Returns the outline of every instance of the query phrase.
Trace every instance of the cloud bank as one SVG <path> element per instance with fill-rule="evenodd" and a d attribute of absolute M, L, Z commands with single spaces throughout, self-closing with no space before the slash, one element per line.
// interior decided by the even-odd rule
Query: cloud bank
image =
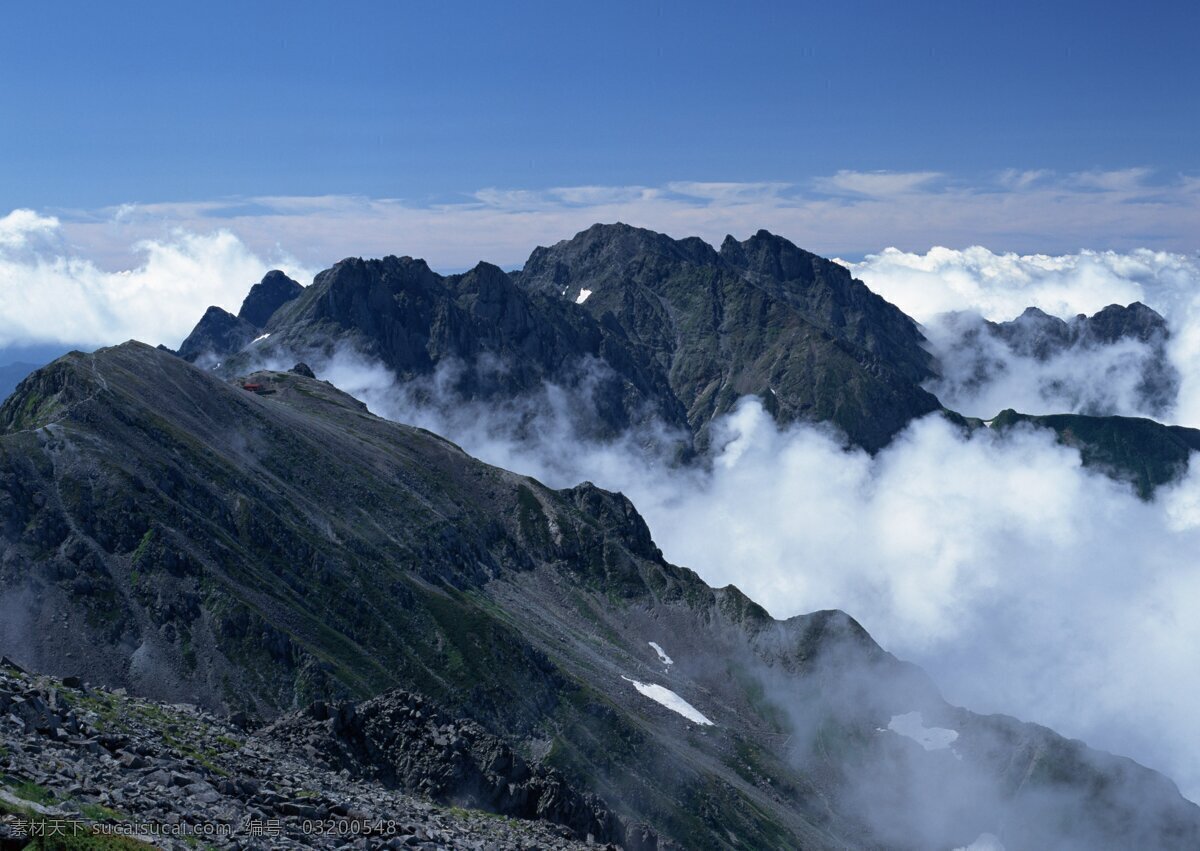
<path fill-rule="evenodd" d="M 925 325 L 932 349 L 946 365 L 946 380 L 928 385 L 946 405 L 969 415 L 990 417 L 1006 406 L 1028 413 L 1070 412 L 1146 416 L 1200 428 L 1200 255 L 1138 249 L 1127 253 L 1088 250 L 1060 255 L 998 253 L 979 246 L 959 250 L 936 247 L 920 255 L 892 248 L 846 265 L 872 289 Z M 1043 363 L 985 342 L 963 349 L 964 334 L 971 326 L 970 314 L 994 321 L 1010 320 L 1031 305 L 1061 318 L 1094 313 L 1111 304 L 1127 305 L 1137 300 L 1165 316 L 1172 336 L 1166 347 L 1167 362 L 1181 377 L 1175 396 L 1162 405 L 1138 391 L 1139 381 L 1163 356 L 1157 348 L 1132 341 L 1101 349 L 1077 348 Z M 992 363 L 992 379 L 970 387 L 972 363 L 982 360 Z"/>
<path fill-rule="evenodd" d="M 1066 174 L 1045 171 L 1009 172 L 967 178 L 936 172 L 860 172 L 847 170 L 798 182 L 673 181 L 659 186 L 629 185 L 483 189 L 444 199 L 409 199 L 350 196 L 233 198 L 199 202 L 135 204 L 99 210 L 57 212 L 71 238 L 106 265 L 129 263 L 124 248 L 140 239 L 160 238 L 165 226 L 203 233 L 222 227 L 238 235 L 258 256 L 271 256 L 282 247 L 310 266 L 324 267 L 344 257 L 401 254 L 423 257 L 436 269 L 461 271 L 483 258 L 507 268 L 522 264 L 535 244 L 548 245 L 598 222 L 621 221 L 682 237 L 694 235 L 717 244 L 729 233 L 745 235 L 766 227 L 817 253 L 858 258 L 886 246 L 921 252 L 933 245 L 986 245 L 1004 250 L 1074 252 L 1086 246 L 1126 252 L 1139 248 L 1188 253 L 1200 248 L 1200 178 L 1135 170 Z"/>
<path fill-rule="evenodd" d="M 135 338 L 153 344 L 177 346 L 209 304 L 217 304 L 236 312 L 249 287 L 271 268 L 282 268 L 301 280 L 310 280 L 313 273 L 285 254 L 276 254 L 269 262 L 254 253 L 228 229 L 215 229 L 203 233 L 172 229 L 157 238 L 140 239 L 127 247 L 135 261 L 122 269 L 106 270 L 70 240 L 69 231 L 58 218 L 18 209 L 0 219 L 0 347 L 38 343 L 104 345 Z"/>
<path fill-rule="evenodd" d="M 412 255 L 444 271 L 464 270 L 484 259 L 508 268 L 520 267 L 534 246 L 555 243 L 597 222 L 622 221 L 679 236 L 697 235 L 716 245 L 729 233 L 743 236 L 765 227 L 825 256 L 869 257 L 855 269 L 876 287 L 891 281 L 883 294 L 924 321 L 924 314 L 975 304 L 984 315 L 1010 319 L 1029 303 L 1040 303 L 1054 314 L 1111 301 L 1127 302 L 1137 287 L 1116 287 L 1113 282 L 1142 280 L 1145 267 L 1170 275 L 1165 258 L 1194 262 L 1200 223 L 1200 179 L 1135 170 L 1099 173 L 1006 172 L 969 180 L 938 172 L 841 172 L 800 182 L 675 181 L 658 186 L 579 186 L 530 190 L 486 188 L 456 198 L 421 201 L 350 196 L 234 198 L 200 202 L 129 204 L 95 210 L 13 211 L 0 219 L 0 346 L 19 341 L 117 342 L 130 336 L 174 346 L 189 331 L 191 318 L 211 303 L 234 310 L 247 285 L 275 266 L 306 284 L 314 272 L 348 256 Z M 934 244 L 1064 252 L 1058 256 L 993 254 L 983 249 L 927 249 Z M 1005 267 L 1027 292 L 986 286 L 986 277 Z M 1063 258 L 1070 258 L 1072 278 L 1053 293 L 1048 282 L 1064 280 Z M 930 279 L 956 279 L 959 289 L 929 288 Z M 1078 252 L 1084 245 L 1106 247 L 1108 252 Z M 67 317 L 57 308 L 64 303 L 78 307 Z"/>

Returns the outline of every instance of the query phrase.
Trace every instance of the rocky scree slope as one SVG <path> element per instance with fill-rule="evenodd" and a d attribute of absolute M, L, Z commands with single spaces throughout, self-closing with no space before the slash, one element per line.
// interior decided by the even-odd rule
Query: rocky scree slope
<path fill-rule="evenodd" d="M 551 773 L 531 773 L 501 742 L 478 732 L 476 725 L 430 713 L 419 730 L 411 723 L 392 733 L 393 739 L 413 740 L 406 752 L 405 777 L 416 795 L 365 777 L 358 763 L 346 772 L 313 755 L 309 739 L 319 742 L 356 727 L 352 706 L 331 713 L 320 703 L 280 720 L 271 728 L 253 731 L 189 704 L 164 704 L 85 684 L 76 678 L 55 679 L 28 674 L 10 664 L 0 666 L 0 848 L 44 847 L 28 823 L 59 824 L 70 847 L 290 849 L 295 848 L 397 848 L 514 851 L 597 848 L 596 836 L 545 819 L 497 817 L 496 813 L 581 817 L 565 807 L 583 800 Z M 472 775 L 455 774 L 456 763 L 433 752 L 442 739 L 454 744 L 467 731 L 472 747 L 491 760 Z M 160 825 L 165 830 L 142 841 L 101 841 L 101 832 L 122 825 Z M 408 717 L 430 711 L 428 702 L 416 695 L 392 693 L 377 700 L 408 710 Z M 488 811 L 476 808 L 479 794 L 502 786 L 510 800 L 498 802 L 493 794 Z M 219 826 L 223 835 L 182 835 L 188 826 Z M 294 741 L 300 729 L 308 735 L 303 742 Z M 620 826 L 601 810 L 610 828 Z"/>
<path fill-rule="evenodd" d="M 0 409 L 0 650 L 31 668 L 127 688 L 148 697 L 272 719 L 319 700 L 340 705 L 319 723 L 344 717 L 340 702 L 366 700 L 394 689 L 426 695 L 444 714 L 480 725 L 458 734 L 471 757 L 446 753 L 448 770 L 470 776 L 485 762 L 475 744 L 501 738 L 537 778 L 552 770 L 591 804 L 566 806 L 564 812 L 608 811 L 623 824 L 690 848 L 953 848 L 1004 824 L 1006 847 L 1189 848 L 1200 842 L 1200 812 L 1154 772 L 1010 719 L 976 716 L 945 704 L 924 675 L 887 654 L 847 615 L 828 611 L 777 622 L 732 587 L 712 590 L 692 572 L 666 563 L 630 501 L 587 484 L 560 491 L 478 462 L 436 435 L 379 419 L 329 384 L 295 373 L 255 373 L 256 394 L 159 350 L 131 343 L 90 354 L 73 353 L 29 377 Z M 369 719 L 398 717 L 388 701 L 355 712 L 364 722 L 314 732 L 298 722 L 310 755 L 405 789 L 411 786 L 404 750 Z M 912 713 L 956 733 L 955 751 L 929 751 L 891 729 L 893 718 Z M 713 723 L 701 724 L 677 710 L 684 703 Z M 864 790 L 889 789 L 886 808 Z"/>

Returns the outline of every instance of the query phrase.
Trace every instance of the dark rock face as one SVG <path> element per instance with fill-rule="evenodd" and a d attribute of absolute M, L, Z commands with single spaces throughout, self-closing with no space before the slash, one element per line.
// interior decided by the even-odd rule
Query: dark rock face
<path fill-rule="evenodd" d="M 279 270 L 272 270 L 265 275 L 261 281 L 253 286 L 243 302 L 237 316 L 257 328 L 264 328 L 273 314 L 286 303 L 298 297 L 303 291 L 303 287 Z"/>
<path fill-rule="evenodd" d="M 1124 339 L 1130 339 L 1149 344 L 1160 350 L 1170 336 L 1165 319 L 1154 310 L 1137 301 L 1127 306 L 1111 305 L 1090 317 L 1081 314 L 1068 321 L 1050 315 L 1034 307 L 1027 308 L 1017 319 L 1001 323 L 986 323 L 992 333 L 1005 341 L 1017 353 L 1040 360 L 1044 360 L 1072 346 L 1112 345 Z"/>
<path fill-rule="evenodd" d="M 745 395 L 757 395 L 781 423 L 798 420 L 833 423 L 857 444 L 876 451 L 913 418 L 940 409 L 937 400 L 919 385 L 934 372 L 917 325 L 839 267 L 763 230 L 741 244 L 729 237 L 719 252 L 695 237 L 681 240 L 624 225 L 595 226 L 553 247 L 535 249 L 521 272 L 510 274 L 484 262 L 466 274 L 443 277 L 415 258 L 347 259 L 322 273 L 302 292 L 281 276 L 256 286 L 240 314 L 271 335 L 260 350 L 310 359 L 346 346 L 379 359 L 407 383 L 450 368 L 449 391 L 464 400 L 513 401 L 541 390 L 546 383 L 586 392 L 589 408 L 575 423 L 585 434 L 608 438 L 651 420 L 690 435 L 700 448 L 707 444 L 709 423 Z M 229 335 L 230 348 L 212 350 L 234 372 L 250 361 L 236 356 L 245 335 Z M 221 342 L 209 332 L 184 345 L 188 351 Z M 276 295 L 259 310 L 247 309 L 260 293 Z"/>
<path fill-rule="evenodd" d="M 218 360 L 221 355 L 239 351 L 258 335 L 258 329 L 246 320 L 233 315 L 218 307 L 211 305 L 178 350 L 178 355 L 189 362 L 194 362 L 206 356 L 215 356 Z"/>
<path fill-rule="evenodd" d="M 289 715 L 262 730 L 259 737 L 283 743 L 334 770 L 340 770 L 443 803 L 525 819 L 549 821 L 569 828 L 577 839 L 624 842 L 626 828 L 598 797 L 577 792 L 559 772 L 540 765 L 530 765 L 504 742 L 474 722 L 453 718 L 420 695 L 394 690 L 360 704 L 311 704 L 306 711 Z"/>
<path fill-rule="evenodd" d="M 839 339 L 843 339 L 882 361 L 910 380 L 921 381 L 932 376 L 931 358 L 921 345 L 923 338 L 913 321 L 901 311 L 852 278 L 847 270 L 840 265 L 798 248 L 786 240 L 762 230 L 740 245 L 727 236 L 720 253 L 730 264 L 764 281 L 779 281 L 782 296 L 801 311 L 806 319 Z"/>
<path fill-rule="evenodd" d="M 1053 429 L 1060 443 L 1079 449 L 1083 464 L 1099 469 L 1118 479 L 1131 482 L 1140 497 L 1148 499 L 1158 487 L 1175 480 L 1187 471 L 1191 454 L 1200 450 L 1200 430 L 1161 424 L 1149 419 L 1117 416 L 1099 417 L 1069 414 L 1030 416 L 1009 409 L 1002 412 L 992 421 L 993 429 L 1003 430 L 1024 424 Z"/>
<path fill-rule="evenodd" d="M 0 366 L 0 401 L 8 397 L 19 383 L 27 376 L 45 364 L 38 364 L 22 362 L 18 362 Z"/>
<path fill-rule="evenodd" d="M 189 362 L 203 362 L 211 366 L 240 351 L 260 335 L 271 315 L 288 302 L 298 297 L 304 288 L 277 269 L 267 273 L 261 281 L 253 286 L 244 300 L 237 317 L 216 306 L 211 306 L 179 348 L 177 354 Z"/>
<path fill-rule="evenodd" d="M 318 276 L 302 297 L 282 308 L 270 322 L 270 349 L 322 353 L 344 344 L 377 358 L 405 381 L 431 375 L 439 365 L 460 365 L 449 390 L 463 399 L 508 400 L 539 390 L 547 381 L 574 388 L 587 384 L 594 408 L 576 423 L 584 433 L 617 434 L 634 424 L 648 410 L 667 424 L 680 425 L 686 421 L 662 371 L 642 361 L 620 334 L 609 333 L 602 325 L 570 304 L 520 289 L 501 269 L 483 262 L 466 274 L 443 278 L 418 259 L 389 257 L 379 260 L 346 259 Z"/>
<path fill-rule="evenodd" d="M 664 235 L 622 225 L 596 225 L 570 240 L 535 250 L 516 280 L 524 288 L 572 300 L 584 297 L 582 307 L 594 316 L 617 327 L 637 345 L 642 357 L 666 371 L 673 393 L 687 410 L 688 427 L 705 442 L 707 425 L 743 395 L 757 395 L 780 422 L 802 420 L 834 423 L 855 443 L 872 450 L 880 449 L 911 419 L 939 409 L 938 401 L 918 385 L 934 372 L 916 323 L 852 278 L 845 268 L 804 251 L 765 230 L 740 243 L 728 236 L 719 253 L 697 238 L 675 241 Z"/>

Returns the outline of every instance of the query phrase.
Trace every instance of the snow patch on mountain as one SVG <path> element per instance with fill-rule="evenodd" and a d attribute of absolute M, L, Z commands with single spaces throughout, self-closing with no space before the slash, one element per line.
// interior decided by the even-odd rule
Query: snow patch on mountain
<path fill-rule="evenodd" d="M 924 726 L 922 715 L 919 711 L 892 716 L 887 729 L 899 735 L 909 738 L 918 743 L 927 751 L 947 749 L 959 736 L 958 732 L 952 729 Z"/>
<path fill-rule="evenodd" d="M 622 676 L 622 679 L 630 683 L 643 695 L 697 724 L 701 725 L 714 726 L 714 723 L 689 703 L 672 691 L 662 686 L 644 683 Z"/>
<path fill-rule="evenodd" d="M 655 651 L 658 656 L 661 663 L 668 666 L 674 664 L 673 659 L 668 655 L 665 652 L 661 646 L 655 642 L 651 641 L 648 643 Z"/>

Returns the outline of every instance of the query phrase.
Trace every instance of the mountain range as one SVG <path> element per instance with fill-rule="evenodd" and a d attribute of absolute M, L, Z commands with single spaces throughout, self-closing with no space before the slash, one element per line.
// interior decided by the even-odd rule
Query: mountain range
<path fill-rule="evenodd" d="M 627 848 L 954 849 L 993 833 L 1013 849 L 1188 849 L 1200 846 L 1200 811 L 1165 778 L 1135 763 L 1005 716 L 981 716 L 946 703 L 925 673 L 885 652 L 849 614 L 829 610 L 778 621 L 734 587 L 715 588 L 665 559 L 631 501 L 587 482 L 561 491 L 474 459 L 440 435 L 380 418 L 306 367 L 262 369 L 272 359 L 316 360 L 344 348 L 381 361 L 403 381 L 418 383 L 450 367 L 451 399 L 500 403 L 550 384 L 586 389 L 593 406 L 575 413 L 600 438 L 657 423 L 679 439 L 679 463 L 703 463 L 714 420 L 745 395 L 758 395 L 777 421 L 825 423 L 865 450 L 879 451 L 913 419 L 939 411 L 966 430 L 988 427 L 948 411 L 921 385 L 939 373 L 918 325 L 837 266 L 766 232 L 714 248 L 620 225 L 595 227 L 533 255 L 519 273 L 482 263 L 464 275 L 440 276 L 413 258 L 344 259 L 303 288 L 276 271 L 254 287 L 237 316 L 212 307 L 176 354 L 137 343 L 65 356 L 25 379 L 0 409 L 0 651 L 30 670 L 85 679 L 166 703 L 190 703 L 270 729 L 258 748 L 311 748 L 310 757 L 372 783 L 418 791 L 427 777 L 494 777 L 465 798 L 472 807 L 544 818 Z M 1145 496 L 1177 473 L 1200 434 L 1144 420 L 1076 416 L 1033 420 L 1083 449 L 1083 460 L 1134 482 Z M 1118 337 L 1145 326 L 1147 308 L 1117 308 L 1104 320 Z M 533 806 L 497 802 L 506 783 L 529 784 Z M 1030 418 L 1007 411 L 989 424 L 1002 431 Z M 557 788 L 554 807 L 537 805 L 546 788 Z"/>
<path fill-rule="evenodd" d="M 926 387 L 944 367 L 930 352 L 918 323 L 853 279 L 847 269 L 762 230 L 742 243 L 728 236 L 718 251 L 697 238 L 679 239 L 618 223 L 594 226 L 561 243 L 534 250 L 522 270 L 509 273 L 484 262 L 462 275 L 440 276 L 414 258 L 346 259 L 319 275 L 305 288 L 275 270 L 253 287 L 237 317 L 212 306 L 179 348 L 180 355 L 230 377 L 266 363 L 326 360 L 337 351 L 352 351 L 385 365 L 424 404 L 503 403 L 531 395 L 548 383 L 571 390 L 587 404 L 573 413 L 578 434 L 608 439 L 632 430 L 676 437 L 682 457 L 707 451 L 711 424 L 746 395 L 759 398 L 778 423 L 820 423 L 835 430 L 847 443 L 876 453 L 915 419 L 937 411 L 967 429 L 982 428 L 984 421 L 948 411 Z M 1165 356 L 1166 322 L 1150 308 L 1137 302 L 1064 321 L 1032 308 L 1011 322 L 968 325 L 952 354 L 968 358 L 974 337 L 986 333 L 1021 355 L 1045 359 L 1072 347 L 1096 347 L 1128 342 L 1150 345 L 1153 353 L 1139 387 L 1163 411 L 1172 402 L 1179 378 Z M 1064 444 L 1083 447 L 1083 462 L 1131 484 L 1145 497 L 1186 470 L 1188 446 L 1200 444 L 1200 430 L 1098 412 L 1024 420 L 1053 430 Z M 986 381 L 989 365 L 981 362 L 971 369 Z"/>

